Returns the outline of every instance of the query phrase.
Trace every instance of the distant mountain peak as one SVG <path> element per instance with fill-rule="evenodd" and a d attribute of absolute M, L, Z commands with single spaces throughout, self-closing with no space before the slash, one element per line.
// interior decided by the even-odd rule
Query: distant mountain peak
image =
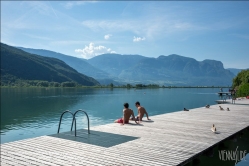
<path fill-rule="evenodd" d="M 183 57 L 183 56 L 176 54 L 171 54 L 167 56 L 170 56 L 168 57 L 172 56 Z"/>

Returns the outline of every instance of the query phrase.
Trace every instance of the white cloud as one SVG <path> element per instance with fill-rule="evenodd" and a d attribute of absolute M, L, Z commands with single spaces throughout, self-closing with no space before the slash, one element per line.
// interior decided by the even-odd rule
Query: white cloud
<path fill-rule="evenodd" d="M 111 50 L 111 49 L 101 45 L 97 46 L 94 46 L 96 45 L 92 42 L 88 45 L 90 46 L 85 46 L 85 48 L 83 49 L 76 49 L 75 52 L 80 54 L 82 58 L 89 59 L 98 55 L 100 55 L 106 53 L 114 53 L 116 52 Z"/>
<path fill-rule="evenodd" d="M 56 17 L 57 19 L 57 14 L 55 9 L 54 11 L 54 9 L 50 3 L 49 1 L 45 2 L 37 1 L 22 1 L 21 4 L 23 5 L 27 5 L 31 7 L 32 7 L 32 9 L 38 12 L 43 15 L 52 16 L 52 15 Z"/>
<path fill-rule="evenodd" d="M 66 9 L 70 9 L 74 7 L 74 6 L 78 6 L 83 5 L 86 3 L 82 1 L 77 1 L 75 2 L 67 2 L 64 4 L 63 5 Z"/>
<path fill-rule="evenodd" d="M 110 34 L 108 34 L 103 37 L 107 40 L 113 35 Z"/>
<path fill-rule="evenodd" d="M 136 19 L 114 20 L 86 20 L 82 22 L 82 25 L 89 28 L 94 31 L 99 32 L 97 31 L 102 31 L 123 32 L 131 32 L 139 36 L 145 36 L 147 40 L 148 39 L 152 39 L 154 38 L 161 37 L 164 35 L 171 34 L 175 32 L 182 32 L 192 30 L 196 30 L 200 28 L 188 22 L 181 21 L 169 19 L 166 17 L 159 17 L 161 18 L 146 19 L 136 20 Z"/>
<path fill-rule="evenodd" d="M 133 42 L 139 42 L 145 40 L 145 37 L 135 37 L 134 35 Z"/>
<path fill-rule="evenodd" d="M 133 7 L 129 6 L 125 9 L 125 16 L 117 19 L 97 19 L 83 20 L 82 25 L 96 32 L 100 32 L 105 31 L 114 33 L 119 32 L 125 32 L 132 33 L 137 36 L 144 36 L 147 41 L 156 40 L 160 38 L 164 38 L 173 35 L 179 35 L 179 33 L 184 33 L 190 36 L 196 35 L 196 32 L 204 32 L 213 30 L 217 31 L 218 30 L 230 29 L 234 27 L 239 25 L 244 22 L 249 22 L 246 20 L 236 20 L 232 18 L 220 19 L 206 22 L 201 19 L 204 11 L 198 11 L 202 9 L 190 10 L 186 10 L 185 7 L 174 5 L 167 6 L 165 10 L 165 6 L 154 5 L 148 6 L 149 4 L 139 9 L 135 8 L 138 14 L 136 16 L 132 15 Z M 205 13 L 203 18 L 206 18 Z"/>
<path fill-rule="evenodd" d="M 69 2 L 63 3 L 63 5 L 66 9 L 70 9 L 74 7 L 74 6 L 78 6 L 85 5 L 87 3 L 95 3 L 98 1 L 91 0 L 89 1 L 75 1 L 71 2 L 73 1 Z"/>

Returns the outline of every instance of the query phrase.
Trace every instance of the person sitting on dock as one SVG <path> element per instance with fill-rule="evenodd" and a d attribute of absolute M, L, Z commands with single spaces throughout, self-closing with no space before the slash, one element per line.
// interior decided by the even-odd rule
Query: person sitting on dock
<path fill-rule="evenodd" d="M 127 125 L 129 122 L 130 116 L 131 116 L 135 119 L 134 113 L 133 110 L 129 109 L 129 104 L 128 103 L 124 103 L 123 116 L 123 117 L 114 121 L 116 123 L 121 123 L 123 126 L 126 122 Z M 136 120 L 134 121 L 138 124 Z"/>
<path fill-rule="evenodd" d="M 135 106 L 136 106 L 138 110 L 138 114 L 136 118 L 135 119 L 135 120 L 140 121 L 142 121 L 142 119 L 145 113 L 147 117 L 147 120 L 150 120 L 147 112 L 145 108 L 140 105 L 140 102 L 137 101 L 135 104 Z M 129 119 L 132 120 L 134 120 L 134 118 Z"/>

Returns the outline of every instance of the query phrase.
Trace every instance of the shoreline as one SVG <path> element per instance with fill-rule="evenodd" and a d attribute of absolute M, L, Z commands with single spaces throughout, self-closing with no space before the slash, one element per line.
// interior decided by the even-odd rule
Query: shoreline
<path fill-rule="evenodd" d="M 39 88 L 56 89 L 62 89 L 66 88 L 75 89 L 73 88 L 78 89 L 76 88 L 81 89 L 82 88 L 88 89 L 86 88 L 99 89 L 108 89 L 106 88 L 111 89 L 162 89 L 185 88 L 230 88 L 232 87 L 222 86 L 173 86 L 157 87 L 131 87 L 129 88 L 121 86 L 109 87 L 111 86 L 89 86 L 73 87 L 47 87 L 31 86 L 26 86 L 28 87 L 24 86 L 0 86 L 0 88 Z"/>

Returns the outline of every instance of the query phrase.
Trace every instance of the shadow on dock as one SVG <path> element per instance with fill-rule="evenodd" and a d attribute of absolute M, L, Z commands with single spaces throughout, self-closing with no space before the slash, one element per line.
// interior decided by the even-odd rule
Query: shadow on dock
<path fill-rule="evenodd" d="M 77 130 L 77 134 L 76 138 L 74 135 L 74 131 L 64 132 L 57 134 L 48 135 L 50 136 L 58 138 L 80 142 L 98 146 L 105 147 L 107 148 L 110 147 L 124 143 L 130 141 L 134 140 L 139 138 L 140 137 L 135 137 L 124 135 L 115 134 L 111 133 L 104 132 L 91 130 L 91 134 L 88 134 L 87 130 L 83 129 L 79 129 L 81 130 Z"/>

